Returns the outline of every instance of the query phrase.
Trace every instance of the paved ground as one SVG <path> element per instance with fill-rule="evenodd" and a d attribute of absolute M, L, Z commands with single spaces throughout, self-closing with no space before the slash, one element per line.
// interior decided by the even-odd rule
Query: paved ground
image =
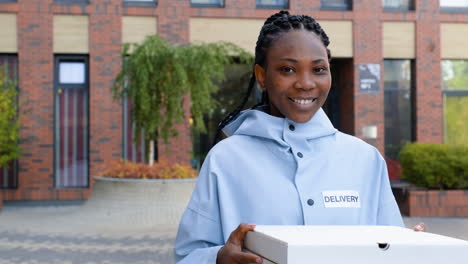
<path fill-rule="evenodd" d="M 176 224 L 157 227 L 135 226 L 129 217 L 127 223 L 113 220 L 113 216 L 107 219 L 103 218 L 95 218 L 91 210 L 86 210 L 86 206 L 81 205 L 55 206 L 20 206 L 6 204 L 0 215 L 0 264 L 21 263 L 41 264 L 50 263 L 143 263 L 173 263 L 173 245 L 176 229 Z M 405 218 L 405 222 L 409 227 L 422 220 L 427 224 L 429 232 L 437 233 L 468 240 L 468 218 Z"/>
<path fill-rule="evenodd" d="M 97 221 L 87 211 L 85 215 L 80 212 L 82 206 L 74 206 L 22 207 L 6 205 L 0 215 L 0 264 L 21 263 L 32 263 L 36 264 L 57 263 L 173 263 L 173 243 L 176 230 L 174 226 L 164 226 L 157 228 L 140 227 L 132 225 L 130 220 L 126 225 L 122 223 L 116 225 L 114 221 Z"/>

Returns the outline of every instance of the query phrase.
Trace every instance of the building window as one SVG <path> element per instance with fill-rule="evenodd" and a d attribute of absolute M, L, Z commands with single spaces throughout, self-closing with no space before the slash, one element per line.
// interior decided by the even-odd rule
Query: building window
<path fill-rule="evenodd" d="M 145 144 L 144 136 L 145 136 L 144 129 L 140 134 L 136 143 L 135 140 L 135 125 L 132 121 L 131 115 L 132 103 L 126 96 L 122 100 L 122 110 L 123 115 L 122 134 L 122 148 L 123 146 L 122 154 L 122 158 L 129 161 L 139 163 L 146 163 L 146 150 L 147 144 Z M 154 148 L 155 152 L 154 154 L 154 158 L 156 161 L 158 157 L 157 150 L 157 144 L 158 143 L 154 142 L 155 146 Z"/>
<path fill-rule="evenodd" d="M 415 10 L 414 9 L 414 0 L 383 0 L 383 7 L 385 11 L 398 11 L 402 12 Z"/>
<path fill-rule="evenodd" d="M 12 3 L 17 2 L 17 0 L 0 0 L 0 3 Z"/>
<path fill-rule="evenodd" d="M 321 9 L 324 10 L 334 10 L 341 11 L 352 10 L 352 4 L 351 0 L 321 0 Z"/>
<path fill-rule="evenodd" d="M 224 0 L 191 0 L 191 6 L 194 7 L 219 7 L 224 7 Z"/>
<path fill-rule="evenodd" d="M 413 97 L 413 82 L 412 73 L 413 73 L 411 60 L 384 60 L 384 109 L 385 149 L 385 155 L 387 159 L 398 160 L 399 153 L 404 144 L 413 141 L 414 137 L 413 124 L 414 124 Z"/>
<path fill-rule="evenodd" d="M 9 163 L 8 167 L 0 168 L 0 189 L 8 189 L 17 188 L 18 184 L 18 161 L 14 160 Z M 18 81 L 18 62 L 17 55 L 4 55 L 0 54 L 0 70 L 5 71 L 1 73 L 8 78 Z M 2 88 L 0 84 L 0 89 Z"/>
<path fill-rule="evenodd" d="M 468 12 L 468 0 L 440 0 L 440 7 L 441 11 L 448 12 Z"/>
<path fill-rule="evenodd" d="M 287 0 L 256 0 L 256 6 L 257 8 L 270 9 L 287 9 L 289 4 L 289 1 Z"/>
<path fill-rule="evenodd" d="M 442 72 L 442 87 L 444 111 L 444 142 L 451 144 L 463 144 L 468 145 L 468 64 L 468 60 L 443 60 L 441 64 Z"/>
<path fill-rule="evenodd" d="M 59 4 L 63 4 L 67 5 L 72 4 L 82 4 L 86 5 L 90 3 L 88 2 L 91 0 L 54 0 L 54 3 Z"/>
<path fill-rule="evenodd" d="M 213 110 L 210 114 L 206 114 L 204 118 L 206 126 L 206 132 L 203 133 L 197 130 L 192 125 L 192 136 L 193 150 L 191 162 L 192 167 L 199 169 L 203 163 L 205 158 L 212 146 L 219 123 L 232 111 L 237 108 L 242 101 L 248 86 L 251 73 L 251 65 L 236 63 L 227 66 L 225 70 L 225 80 L 221 81 L 217 84 L 219 88 L 218 92 L 214 95 L 218 102 L 217 106 Z M 259 88 L 254 88 L 244 108 L 245 109 L 249 109 L 261 100 L 261 93 Z M 218 140 L 222 139 L 221 136 Z"/>
<path fill-rule="evenodd" d="M 77 188 L 89 186 L 89 167 L 88 165 L 89 149 L 89 76 L 88 71 L 89 65 L 87 56 L 56 56 L 55 61 L 54 118 L 54 172 L 55 186 L 59 188 Z"/>
<path fill-rule="evenodd" d="M 157 0 L 123 0 L 123 5 L 126 6 L 156 6 L 157 4 Z"/>

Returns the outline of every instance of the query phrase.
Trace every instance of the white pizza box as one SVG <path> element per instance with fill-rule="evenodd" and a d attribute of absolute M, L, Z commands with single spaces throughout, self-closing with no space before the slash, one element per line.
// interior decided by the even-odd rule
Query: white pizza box
<path fill-rule="evenodd" d="M 263 257 L 264 263 L 287 264 L 308 264 L 315 263 L 338 264 L 362 264 L 366 263 L 393 264 L 411 263 L 436 264 L 444 263 L 457 264 L 468 264 L 468 241 L 425 232 L 416 232 L 407 228 L 388 226 L 265 226 L 257 225 L 255 230 L 247 233 L 244 242 L 244 246 L 246 250 Z"/>

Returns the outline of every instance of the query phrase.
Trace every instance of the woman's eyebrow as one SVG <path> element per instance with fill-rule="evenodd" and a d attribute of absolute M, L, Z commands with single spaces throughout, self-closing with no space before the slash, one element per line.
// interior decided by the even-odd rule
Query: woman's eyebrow
<path fill-rule="evenodd" d="M 311 61 L 315 64 L 326 61 L 323 59 L 319 59 Z"/>
<path fill-rule="evenodd" d="M 295 63 L 298 63 L 298 60 L 297 59 L 285 57 L 286 58 L 280 58 L 281 61 L 287 61 Z M 324 59 L 320 58 L 322 59 L 317 59 L 312 61 L 313 64 L 317 64 L 325 61 L 325 59 Z"/>
<path fill-rule="evenodd" d="M 294 62 L 292 63 L 297 63 L 298 61 L 298 60 L 291 58 L 285 57 L 287 58 L 280 58 L 280 60 L 285 61 Z"/>

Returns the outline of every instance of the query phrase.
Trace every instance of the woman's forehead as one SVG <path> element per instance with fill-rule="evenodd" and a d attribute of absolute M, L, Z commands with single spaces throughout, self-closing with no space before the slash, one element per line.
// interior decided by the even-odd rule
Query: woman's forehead
<path fill-rule="evenodd" d="M 284 33 L 275 40 L 274 41 L 268 50 L 268 58 L 271 59 L 276 58 L 280 58 L 284 56 L 292 56 L 298 58 L 302 58 L 307 57 L 307 59 L 315 58 L 313 59 L 322 58 L 327 59 L 327 53 L 326 49 L 319 36 L 315 32 L 304 30 L 292 30 Z"/>

